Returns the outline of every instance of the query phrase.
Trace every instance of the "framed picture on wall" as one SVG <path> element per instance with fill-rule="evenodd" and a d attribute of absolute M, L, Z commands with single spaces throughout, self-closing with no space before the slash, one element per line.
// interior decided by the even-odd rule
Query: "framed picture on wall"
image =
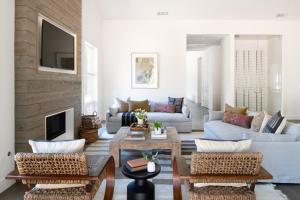
<path fill-rule="evenodd" d="M 131 76 L 132 88 L 136 88 L 153 89 L 158 88 L 158 54 L 156 53 L 133 53 L 131 54 L 132 66 L 132 74 Z"/>

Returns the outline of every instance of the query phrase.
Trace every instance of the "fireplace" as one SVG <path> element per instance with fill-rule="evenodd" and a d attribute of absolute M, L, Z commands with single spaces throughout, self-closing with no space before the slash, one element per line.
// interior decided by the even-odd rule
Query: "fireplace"
<path fill-rule="evenodd" d="M 54 140 L 52 141 L 59 140 L 69 140 L 74 139 L 74 110 L 75 109 L 71 108 L 69 109 L 50 114 L 45 117 L 45 139 L 48 140 Z"/>

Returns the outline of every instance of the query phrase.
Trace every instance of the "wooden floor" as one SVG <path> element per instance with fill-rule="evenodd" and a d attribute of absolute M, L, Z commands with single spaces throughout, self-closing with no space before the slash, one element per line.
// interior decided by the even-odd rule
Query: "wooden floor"
<path fill-rule="evenodd" d="M 23 200 L 24 190 L 23 186 L 19 183 L 15 184 L 7 190 L 4 192 L 0 194 L 0 200 Z M 276 186 L 276 188 L 281 190 L 282 192 L 288 196 L 289 200 L 299 200 L 300 198 L 300 184 L 281 184 Z"/>

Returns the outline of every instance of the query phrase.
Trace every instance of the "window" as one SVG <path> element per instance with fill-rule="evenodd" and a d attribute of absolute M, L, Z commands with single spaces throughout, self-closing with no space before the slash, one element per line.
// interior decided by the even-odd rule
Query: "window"
<path fill-rule="evenodd" d="M 98 58 L 98 49 L 89 43 L 88 42 L 84 42 L 83 56 L 82 75 L 82 110 L 83 114 L 92 114 L 93 112 L 98 110 L 98 78 L 97 74 Z"/>

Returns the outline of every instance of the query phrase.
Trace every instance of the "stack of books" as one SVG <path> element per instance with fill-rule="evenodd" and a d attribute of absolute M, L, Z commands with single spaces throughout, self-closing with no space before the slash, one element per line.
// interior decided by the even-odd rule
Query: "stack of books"
<path fill-rule="evenodd" d="M 151 131 L 151 139 L 167 139 L 167 132 L 164 132 L 160 134 L 155 134 L 155 131 Z"/>
<path fill-rule="evenodd" d="M 127 137 L 126 135 L 125 140 L 145 140 L 145 132 L 143 131 L 130 131 L 127 133 Z"/>
<path fill-rule="evenodd" d="M 147 162 L 144 158 L 140 158 L 138 159 L 130 160 L 126 162 L 126 168 L 131 172 L 135 172 L 145 170 L 147 169 Z"/>

